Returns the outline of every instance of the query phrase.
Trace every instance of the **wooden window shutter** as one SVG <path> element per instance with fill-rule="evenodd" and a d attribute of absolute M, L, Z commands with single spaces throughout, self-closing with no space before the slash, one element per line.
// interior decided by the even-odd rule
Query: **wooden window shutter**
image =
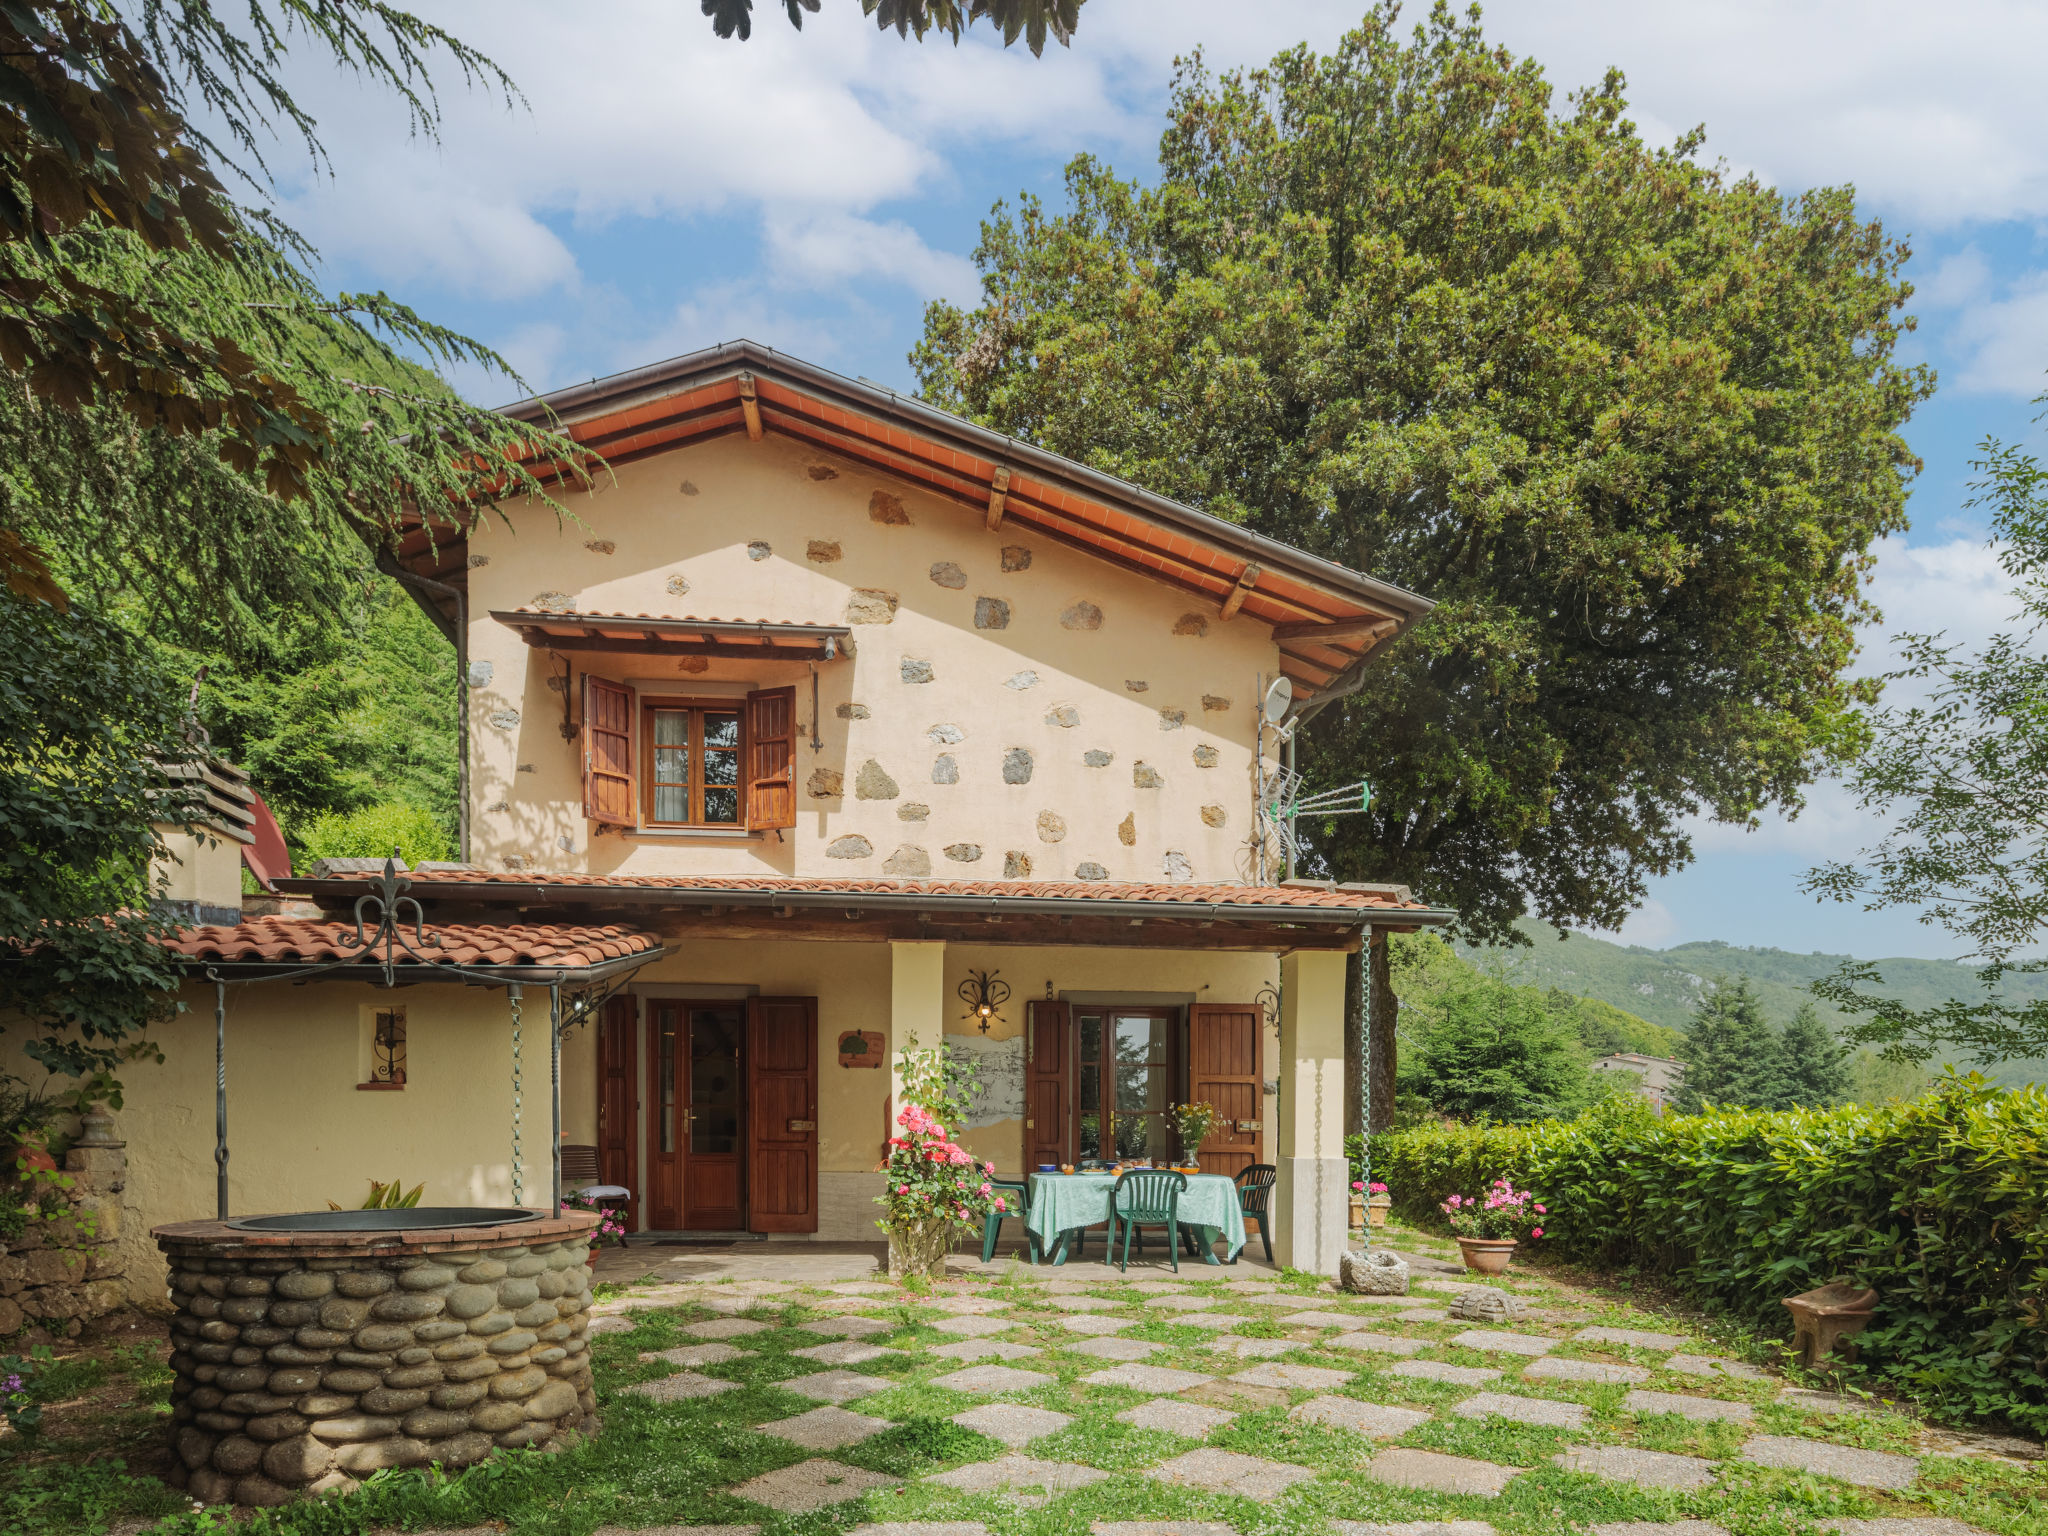
<path fill-rule="evenodd" d="M 583 722 L 582 733 L 584 810 L 587 818 L 601 825 L 632 826 L 637 822 L 637 791 L 634 770 L 633 735 L 633 697 L 630 690 L 617 683 L 585 673 L 583 692 Z"/>
<path fill-rule="evenodd" d="M 1056 1001 L 1033 1001 L 1027 1004 L 1027 1060 L 1024 1113 L 1024 1162 L 1027 1175 L 1041 1164 L 1072 1162 L 1073 1113 L 1075 1100 L 1074 1051 L 1069 1004 Z"/>
<path fill-rule="evenodd" d="M 818 1015 L 816 998 L 756 998 L 748 1002 L 746 1174 L 749 1231 L 765 1234 L 818 1231 L 819 1093 Z"/>
<path fill-rule="evenodd" d="M 748 693 L 746 729 L 747 793 L 746 824 L 751 829 L 789 829 L 796 825 L 795 764 L 795 688 L 785 687 Z"/>

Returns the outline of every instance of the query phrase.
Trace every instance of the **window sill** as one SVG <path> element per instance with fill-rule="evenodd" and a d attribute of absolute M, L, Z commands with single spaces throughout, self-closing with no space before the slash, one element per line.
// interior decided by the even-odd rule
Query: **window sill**
<path fill-rule="evenodd" d="M 653 828 L 629 828 L 624 830 L 624 836 L 637 839 L 698 841 L 740 841 L 761 839 L 764 833 L 757 829 L 705 827 L 657 827 Z"/>
<path fill-rule="evenodd" d="M 372 1081 L 355 1084 L 357 1091 L 402 1091 L 406 1086 L 405 1082 Z"/>

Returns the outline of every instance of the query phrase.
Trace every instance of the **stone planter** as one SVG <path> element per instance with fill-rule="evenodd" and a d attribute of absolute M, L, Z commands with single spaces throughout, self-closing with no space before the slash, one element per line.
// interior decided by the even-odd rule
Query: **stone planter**
<path fill-rule="evenodd" d="M 1518 1243 L 1514 1240 L 1493 1240 L 1460 1236 L 1456 1237 L 1466 1269 L 1477 1273 L 1496 1274 L 1506 1272 Z"/>
<path fill-rule="evenodd" d="M 1387 1224 L 1391 1209 L 1391 1195 L 1382 1193 L 1371 1196 L 1367 1203 L 1367 1214 L 1371 1227 L 1382 1228 Z"/>
<path fill-rule="evenodd" d="M 1348 1199 L 1348 1226 L 1351 1233 L 1362 1234 L 1366 1226 L 1367 1218 L 1367 1207 L 1363 1198 L 1355 1194 Z"/>
<path fill-rule="evenodd" d="M 351 1490 L 369 1472 L 402 1466 L 464 1467 L 509 1447 L 562 1448 L 598 1428 L 586 1332 L 590 1281 L 585 1259 L 596 1214 L 574 1212 L 487 1228 L 428 1228 L 406 1231 L 251 1232 L 210 1221 L 159 1226 L 152 1233 L 170 1261 L 173 1482 L 201 1503 L 282 1504 L 301 1494 Z"/>
<path fill-rule="evenodd" d="M 1836 1281 L 1811 1292 L 1783 1299 L 1782 1304 L 1793 1314 L 1795 1342 L 1802 1366 L 1823 1374 L 1834 1374 L 1834 1367 L 1855 1362 L 1859 1347 L 1856 1338 L 1870 1323 L 1879 1296 L 1875 1290 Z"/>

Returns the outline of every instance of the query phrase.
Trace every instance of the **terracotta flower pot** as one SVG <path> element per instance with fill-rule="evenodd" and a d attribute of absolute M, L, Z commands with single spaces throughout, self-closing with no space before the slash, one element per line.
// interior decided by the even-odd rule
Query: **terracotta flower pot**
<path fill-rule="evenodd" d="M 1495 1240 L 1458 1236 L 1457 1240 L 1466 1269 L 1477 1273 L 1494 1274 L 1502 1273 L 1508 1268 L 1517 1245 L 1517 1240 Z"/>
<path fill-rule="evenodd" d="M 1367 1203 L 1367 1216 L 1371 1226 L 1375 1228 L 1384 1227 L 1389 1219 L 1391 1207 L 1391 1196 L 1386 1194 L 1378 1194 L 1370 1197 Z"/>

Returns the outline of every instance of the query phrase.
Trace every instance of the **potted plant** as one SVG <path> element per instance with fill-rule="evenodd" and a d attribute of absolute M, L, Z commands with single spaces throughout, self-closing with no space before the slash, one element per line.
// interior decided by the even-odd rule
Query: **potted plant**
<path fill-rule="evenodd" d="M 1347 1204 L 1349 1233 L 1354 1241 L 1362 1239 L 1366 1224 L 1366 1186 L 1363 1181 L 1353 1180 L 1350 1185 Z"/>
<path fill-rule="evenodd" d="M 1370 1184 L 1367 1205 L 1367 1214 L 1371 1227 L 1382 1228 L 1388 1221 L 1392 1202 L 1388 1187 L 1385 1183 L 1375 1181 Z"/>
<path fill-rule="evenodd" d="M 1199 1169 L 1199 1153 L 1201 1144 L 1218 1118 L 1215 1107 L 1206 1101 L 1196 1101 L 1171 1106 L 1171 1113 L 1180 1142 L 1184 1167 Z"/>
<path fill-rule="evenodd" d="M 1515 1190 L 1507 1179 L 1500 1179 L 1481 1197 L 1453 1194 L 1441 1205 L 1458 1243 L 1467 1270 L 1494 1275 L 1506 1270 L 1521 1239 L 1542 1237 L 1542 1227 L 1537 1225 L 1547 1208 L 1535 1202 L 1531 1192 Z"/>
<path fill-rule="evenodd" d="M 994 1164 L 980 1163 L 950 1139 L 946 1123 L 934 1113 L 935 1109 L 959 1123 L 976 1088 L 971 1066 L 952 1062 L 942 1047 L 920 1051 L 913 1035 L 900 1055 L 906 1105 L 895 1120 L 900 1133 L 886 1143 L 884 1192 L 877 1199 L 886 1213 L 877 1223 L 889 1237 L 889 1273 L 898 1278 L 941 1276 L 959 1228 L 979 1229 L 991 1213 L 1007 1210 L 1005 1200 L 993 1190 Z"/>

